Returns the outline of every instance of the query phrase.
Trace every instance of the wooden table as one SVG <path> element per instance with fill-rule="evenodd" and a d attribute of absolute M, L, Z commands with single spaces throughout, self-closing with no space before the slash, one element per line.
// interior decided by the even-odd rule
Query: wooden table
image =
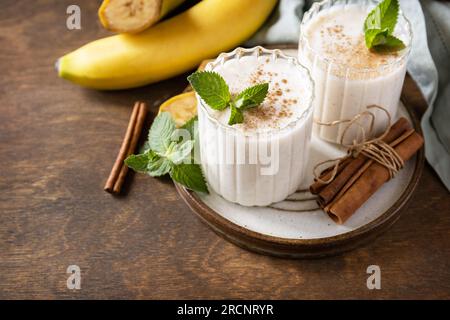
<path fill-rule="evenodd" d="M 180 199 L 169 179 L 153 179 L 144 175 L 129 175 L 123 197 L 114 197 L 104 192 L 103 187 L 121 142 L 134 100 L 141 99 L 148 102 L 154 115 L 160 102 L 183 89 L 187 83 L 184 76 L 135 90 L 111 92 L 100 92 L 81 88 L 58 78 L 53 65 L 59 56 L 89 41 L 108 34 L 99 25 L 96 18 L 97 1 L 77 0 L 82 10 L 82 30 L 66 30 L 66 7 L 74 1 L 41 1 L 37 2 L 4 0 L 0 12 L 0 95 L 1 99 L 0 138 L 0 298 L 143 298 L 148 299 L 199 298 L 324 299 L 371 298 L 450 298 L 450 207 L 449 194 L 431 168 L 426 165 L 420 184 L 400 219 L 392 228 L 369 245 L 336 257 L 317 260 L 283 260 L 247 252 L 223 240 L 197 219 Z M 368 290 L 366 268 L 370 265 L 381 266 L 382 290 Z M 69 290 L 66 286 L 68 265 L 78 265 L 81 269 L 81 290 Z M 419 111 L 425 106 L 419 94 L 412 101 Z"/>

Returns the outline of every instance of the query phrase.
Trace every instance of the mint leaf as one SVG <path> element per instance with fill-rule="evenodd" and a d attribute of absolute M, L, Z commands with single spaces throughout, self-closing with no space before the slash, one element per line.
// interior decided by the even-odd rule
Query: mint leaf
<path fill-rule="evenodd" d="M 194 116 L 181 127 L 181 129 L 189 130 L 188 131 L 191 137 L 191 139 L 196 139 L 197 131 L 197 125 L 198 117 L 196 116 Z"/>
<path fill-rule="evenodd" d="M 199 117 L 195 116 L 193 117 L 180 128 L 183 129 L 188 130 L 191 137 L 194 141 L 194 147 L 193 149 L 198 151 L 200 147 L 199 148 L 198 129 L 198 118 Z M 200 163 L 200 156 L 199 152 L 193 152 L 192 156 L 192 163 Z"/>
<path fill-rule="evenodd" d="M 401 40 L 396 37 L 392 35 L 388 35 L 386 38 L 385 46 L 387 50 L 391 49 L 396 50 L 400 50 L 405 48 L 405 44 Z M 381 49 L 383 49 L 382 47 Z"/>
<path fill-rule="evenodd" d="M 160 155 L 166 154 L 167 150 L 171 144 L 171 137 L 176 128 L 175 123 L 171 116 L 169 112 L 162 112 L 155 118 L 148 135 L 150 149 Z"/>
<path fill-rule="evenodd" d="M 216 110 L 222 110 L 226 108 L 231 100 L 231 95 L 228 86 L 223 78 L 219 74 L 215 72 L 205 71 L 197 71 L 189 76 L 188 80 L 194 89 L 203 100 L 207 104 L 212 108 Z"/>
<path fill-rule="evenodd" d="M 170 169 L 170 162 L 166 158 L 160 157 L 155 153 L 151 149 L 147 152 L 142 154 L 128 156 L 124 161 L 127 166 L 135 171 L 147 173 L 152 176 L 160 176 L 166 174 Z"/>
<path fill-rule="evenodd" d="M 183 163 L 186 158 L 191 159 L 191 155 L 194 145 L 199 141 L 195 141 L 197 117 L 191 119 L 181 128 L 189 131 L 191 137 L 183 142 L 171 139 L 176 133 L 175 123 L 169 113 L 162 111 L 155 119 L 148 136 L 148 140 L 143 148 L 144 152 L 137 155 L 131 155 L 125 160 L 125 164 L 135 171 L 144 172 L 154 177 L 161 176 L 169 173 L 173 180 L 174 180 L 190 189 L 207 193 L 208 191 L 206 183 L 199 165 Z"/>
<path fill-rule="evenodd" d="M 386 43 L 386 39 L 388 35 L 388 30 L 372 29 L 368 29 L 365 34 L 365 39 L 366 45 L 369 49 L 378 45 L 382 45 Z"/>
<path fill-rule="evenodd" d="M 167 174 L 170 170 L 172 166 L 170 161 L 166 158 L 157 156 L 148 164 L 146 172 L 151 176 L 154 177 L 161 176 Z"/>
<path fill-rule="evenodd" d="M 176 144 L 173 149 L 172 149 L 170 154 L 167 155 L 167 159 L 171 161 L 172 163 L 177 164 L 181 163 L 184 159 L 190 155 L 194 145 L 194 140 L 189 140 L 187 141 L 186 141 L 181 144 Z"/>
<path fill-rule="evenodd" d="M 268 92 L 269 87 L 269 83 L 261 83 L 248 88 L 242 91 L 236 98 L 236 107 L 240 109 L 245 109 L 257 106 L 263 102 Z"/>
<path fill-rule="evenodd" d="M 239 124 L 237 123 L 242 123 L 244 120 L 243 114 L 241 110 L 235 107 L 233 103 L 230 107 L 231 108 L 230 113 L 230 115 L 228 123 L 230 125 Z"/>
<path fill-rule="evenodd" d="M 401 40 L 396 37 L 392 35 L 388 34 L 387 29 L 385 30 L 371 29 L 366 32 L 365 36 L 366 46 L 370 49 L 380 52 L 391 52 L 401 50 L 405 48 L 405 44 Z"/>
<path fill-rule="evenodd" d="M 145 172 L 150 161 L 149 157 L 147 153 L 143 154 L 134 155 L 134 154 L 128 156 L 124 161 L 124 162 L 127 166 L 135 171 L 140 172 Z"/>
<path fill-rule="evenodd" d="M 167 159 L 159 157 L 157 154 L 150 150 L 148 152 L 141 154 L 128 156 L 124 161 L 127 166 L 135 171 L 140 172 L 148 173 L 152 176 L 159 176 L 167 173 L 170 168 L 170 163 Z"/>
<path fill-rule="evenodd" d="M 387 29 L 389 34 L 393 33 L 397 21 L 399 9 L 399 5 L 398 0 L 384 0 L 377 5 L 368 15 L 364 23 L 364 31 L 371 29 L 378 29 L 382 30 Z"/>
<path fill-rule="evenodd" d="M 366 46 L 370 49 L 374 49 L 377 51 L 393 51 L 405 48 L 404 42 L 392 35 L 394 31 L 397 22 L 399 11 L 399 4 L 398 0 L 383 0 L 369 13 L 365 20 L 364 25 L 365 38 Z"/>
<path fill-rule="evenodd" d="M 261 104 L 264 100 L 268 92 L 269 87 L 269 83 L 261 83 L 245 89 L 236 97 L 230 105 L 231 110 L 229 119 L 228 124 L 231 125 L 244 122 L 243 110 L 255 107 Z"/>
<path fill-rule="evenodd" d="M 180 164 L 173 167 L 170 175 L 173 180 L 179 183 L 192 190 L 201 192 L 208 193 L 208 189 L 200 166 L 197 164 Z"/>
<path fill-rule="evenodd" d="M 232 98 L 225 80 L 216 72 L 202 71 L 197 71 L 189 76 L 188 79 L 191 85 L 197 93 L 212 109 L 219 110 L 223 110 L 229 106 L 231 109 L 228 124 L 231 125 L 238 123 L 242 123 L 244 120 L 243 110 L 257 106 L 263 102 L 268 92 L 269 86 L 268 82 L 255 85 L 244 90 L 236 97 Z"/>

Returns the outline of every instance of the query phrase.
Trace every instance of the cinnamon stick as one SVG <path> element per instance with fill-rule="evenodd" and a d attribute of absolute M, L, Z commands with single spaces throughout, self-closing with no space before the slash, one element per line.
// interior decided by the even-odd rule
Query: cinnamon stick
<path fill-rule="evenodd" d="M 342 188 L 364 165 L 369 159 L 361 153 L 355 158 L 348 158 L 351 160 L 342 169 L 338 171 L 334 180 L 326 185 L 321 184 L 319 181 L 315 182 L 310 188 L 311 193 L 318 194 L 318 199 L 319 205 L 324 206 L 330 202 Z M 410 129 L 411 129 L 411 125 L 406 118 L 402 117 L 395 122 L 389 130 L 383 141 L 389 144 Z M 327 178 L 322 180 L 329 179 Z"/>
<path fill-rule="evenodd" d="M 366 161 L 362 167 L 358 169 L 358 170 L 345 184 L 330 203 L 324 204 L 319 202 L 319 205 L 328 213 L 333 204 L 344 195 L 347 191 L 354 183 L 372 164 L 375 160 L 370 159 Z M 390 144 L 391 147 L 394 148 L 409 137 L 409 136 L 415 132 L 414 129 L 410 129 L 410 130 L 404 133 Z"/>
<path fill-rule="evenodd" d="M 120 149 L 110 174 L 105 185 L 104 190 L 111 193 L 119 193 L 120 191 L 129 168 L 124 164 L 124 161 L 128 155 L 134 153 L 141 133 L 147 111 L 146 103 L 140 102 L 136 102 L 134 106 L 124 138 Z"/>
<path fill-rule="evenodd" d="M 377 162 L 371 161 L 370 165 L 364 169 L 358 178 L 353 182 L 349 184 L 348 188 L 336 196 L 336 197 L 329 205 L 324 208 L 333 220 L 340 224 L 344 223 L 347 219 L 379 189 L 384 183 L 390 179 L 390 174 L 387 168 Z M 417 133 L 410 129 L 400 137 L 395 140 L 392 144 L 398 144 L 393 148 L 404 162 L 410 159 L 423 145 L 423 138 Z"/>
<path fill-rule="evenodd" d="M 318 180 L 316 178 L 314 182 L 310 187 L 310 192 L 313 194 L 317 194 L 327 186 L 328 185 Z M 330 166 L 322 171 L 319 177 L 322 181 L 328 181 L 331 177 L 333 173 L 333 166 Z M 340 163 L 339 164 L 336 174 L 337 175 L 351 162 L 354 160 L 351 158 L 346 158 Z"/>

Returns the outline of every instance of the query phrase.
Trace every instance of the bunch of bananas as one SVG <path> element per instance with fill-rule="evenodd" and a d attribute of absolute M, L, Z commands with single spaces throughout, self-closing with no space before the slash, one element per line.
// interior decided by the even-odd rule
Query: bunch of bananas
<path fill-rule="evenodd" d="M 160 81 L 185 72 L 193 68 L 205 59 L 214 57 L 219 53 L 233 48 L 249 38 L 264 22 L 276 4 L 277 0 L 204 0 L 178 15 L 158 23 L 157 22 L 185 0 L 105 0 L 99 10 L 100 21 L 107 29 L 121 33 L 116 35 L 94 41 L 60 58 L 57 64 L 59 76 L 86 87 L 109 90 L 131 88 Z"/>

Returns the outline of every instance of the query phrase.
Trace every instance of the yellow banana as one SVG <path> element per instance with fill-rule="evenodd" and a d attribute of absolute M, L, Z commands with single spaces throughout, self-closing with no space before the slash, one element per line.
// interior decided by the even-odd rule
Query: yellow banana
<path fill-rule="evenodd" d="M 135 87 L 163 80 L 187 71 L 193 68 L 205 59 L 214 57 L 219 53 L 233 48 L 248 38 L 261 26 L 272 10 L 278 0 L 204 0 L 182 13 L 155 26 L 150 28 L 139 34 L 121 34 L 94 41 L 60 58 L 57 64 L 59 75 L 64 78 L 86 87 L 101 89 L 121 89 Z"/>
<path fill-rule="evenodd" d="M 116 32 L 135 33 L 140 32 L 157 22 L 169 12 L 186 0 L 103 0 L 103 2 L 99 9 L 98 13 L 101 24 L 107 29 Z"/>

